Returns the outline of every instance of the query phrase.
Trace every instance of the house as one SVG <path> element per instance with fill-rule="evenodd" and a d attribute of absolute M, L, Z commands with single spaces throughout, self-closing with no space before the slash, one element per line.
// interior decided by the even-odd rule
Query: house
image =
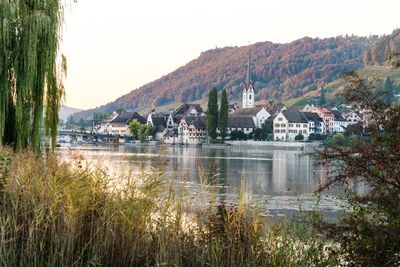
<path fill-rule="evenodd" d="M 100 133 L 104 133 L 106 134 L 111 133 L 111 123 L 114 119 L 118 117 L 119 114 L 115 111 L 111 113 L 106 119 L 101 121 L 100 125 L 94 129 L 95 132 Z"/>
<path fill-rule="evenodd" d="M 166 129 L 165 133 L 162 138 L 162 141 L 165 143 L 170 144 L 174 144 L 178 143 L 178 131 L 176 130 L 170 130 Z"/>
<path fill-rule="evenodd" d="M 347 120 L 344 117 L 341 112 L 336 109 L 332 109 L 331 112 L 334 116 L 334 121 L 333 132 L 336 133 L 343 133 L 345 130 L 348 124 Z"/>
<path fill-rule="evenodd" d="M 258 128 L 262 128 L 262 126 L 271 115 L 264 107 L 256 107 L 252 108 L 245 108 L 239 109 L 234 112 L 229 116 L 232 117 L 248 117 L 252 118 L 257 129 Z"/>
<path fill-rule="evenodd" d="M 207 136 L 206 131 L 206 120 L 205 116 L 186 116 L 181 119 L 178 128 L 178 139 L 179 143 L 186 144 L 200 144 L 206 141 Z"/>
<path fill-rule="evenodd" d="M 158 114 L 154 113 L 150 113 L 147 118 L 147 124 L 152 126 L 154 129 L 155 135 L 154 133 L 155 140 L 159 141 L 163 139 L 163 137 L 166 132 L 166 115 L 162 114 L 163 113 Z"/>
<path fill-rule="evenodd" d="M 323 120 L 323 133 L 333 133 L 334 123 L 334 116 L 330 110 L 326 108 L 316 108 L 311 112 L 314 112 L 318 114 Z"/>
<path fill-rule="evenodd" d="M 291 106 L 286 109 L 289 111 L 306 112 L 313 112 L 315 110 L 315 106 L 313 105 L 306 104 L 305 106 Z"/>
<path fill-rule="evenodd" d="M 227 126 L 228 130 L 228 135 L 233 131 L 241 131 L 248 135 L 252 133 L 256 128 L 253 118 L 249 117 L 250 116 L 245 117 L 235 116 L 229 116 L 228 118 L 228 122 Z"/>
<path fill-rule="evenodd" d="M 347 112 L 344 116 L 348 123 L 348 125 L 356 124 L 363 121 L 363 115 L 360 113 L 356 111 L 350 110 L 352 111 Z"/>
<path fill-rule="evenodd" d="M 200 104 L 182 104 L 179 108 L 175 110 L 172 114 L 173 117 L 181 117 L 181 118 L 185 116 L 205 116 L 205 114 L 202 109 Z"/>
<path fill-rule="evenodd" d="M 136 120 L 140 123 L 142 124 L 146 124 L 147 122 L 146 118 L 140 115 L 136 112 L 125 112 L 120 114 L 114 119 L 110 122 L 110 133 L 114 135 L 126 136 L 130 136 L 129 124 L 134 120 Z"/>
<path fill-rule="evenodd" d="M 284 111 L 278 113 L 273 120 L 273 128 L 274 140 L 281 141 L 294 141 L 297 135 L 302 134 L 305 140 L 307 139 L 310 134 L 314 133 L 314 134 L 322 132 L 323 119 L 319 117 L 317 113 L 310 112 L 290 111 Z"/>

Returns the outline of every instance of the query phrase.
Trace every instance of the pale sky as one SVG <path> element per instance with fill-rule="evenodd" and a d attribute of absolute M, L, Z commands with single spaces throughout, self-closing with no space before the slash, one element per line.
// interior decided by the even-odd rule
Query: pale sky
<path fill-rule="evenodd" d="M 68 8 L 63 40 L 62 51 L 68 58 L 68 77 L 66 83 L 66 104 L 71 107 L 87 109 L 108 103 L 128 92 L 165 75 L 199 56 L 201 52 L 217 47 L 246 45 L 250 43 L 266 41 L 285 43 L 307 36 L 314 37 L 329 37 L 348 34 L 367 36 L 371 34 L 389 34 L 396 28 L 400 28 L 400 0 L 219 0 L 111 0 L 78 0 L 78 3 Z"/>

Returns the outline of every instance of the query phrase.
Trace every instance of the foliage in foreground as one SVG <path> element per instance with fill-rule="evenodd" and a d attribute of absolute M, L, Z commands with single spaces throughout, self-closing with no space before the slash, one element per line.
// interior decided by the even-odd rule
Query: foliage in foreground
<path fill-rule="evenodd" d="M 350 103 L 364 111 L 364 118 L 370 122 L 364 129 L 362 136 L 352 136 L 348 138 L 336 137 L 328 143 L 324 150 L 318 153 L 322 164 L 330 164 L 332 168 L 327 183 L 322 186 L 320 190 L 325 190 L 337 184 L 344 187 L 349 208 L 349 216 L 338 224 L 329 225 L 325 223 L 320 224 L 321 233 L 325 233 L 327 237 L 335 240 L 342 248 L 345 261 L 352 265 L 359 266 L 398 266 L 400 262 L 400 112 L 400 106 L 391 104 L 383 98 L 385 92 L 377 90 L 375 79 L 363 80 L 355 72 L 347 74 L 348 85 L 342 94 Z"/>
<path fill-rule="evenodd" d="M 61 33 L 60 29 L 63 21 L 63 2 L 59 0 L 25 1 L 19 0 L 1 0 L 0 5 L 0 144 L 13 145 L 19 149 L 30 147 L 35 151 L 39 151 L 41 142 L 40 137 L 40 132 L 44 125 L 45 133 L 50 136 L 54 148 L 56 144 L 57 129 L 59 121 L 58 114 L 64 92 L 62 80 L 67 68 L 66 61 L 63 55 L 61 64 L 57 65 L 57 55 L 59 51 L 59 44 Z"/>
<path fill-rule="evenodd" d="M 56 157 L 39 158 L 29 153 L 18 154 L 2 149 L 0 153 L 0 266 L 205 266 L 334 266 L 338 263 L 310 229 L 302 224 L 288 224 L 280 223 L 273 225 L 264 222 L 255 210 L 249 209 L 242 200 L 237 206 L 211 205 L 202 212 L 187 213 L 188 200 L 183 198 L 180 190 L 161 182 L 160 173 L 152 172 L 134 180 L 124 176 L 126 184 L 118 190 L 113 185 L 113 181 L 102 170 L 83 167 L 79 161 L 70 165 L 58 162 Z"/>

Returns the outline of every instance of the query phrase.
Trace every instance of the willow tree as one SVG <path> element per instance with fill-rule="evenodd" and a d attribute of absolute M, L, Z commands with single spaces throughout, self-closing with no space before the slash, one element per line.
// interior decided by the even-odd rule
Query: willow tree
<path fill-rule="evenodd" d="M 64 91 L 62 80 L 66 72 L 65 57 L 59 57 L 59 46 L 61 35 L 61 28 L 63 20 L 63 7 L 62 0 L 1 0 L 0 5 L 0 144 L 12 144 L 18 149 L 29 147 L 36 151 L 40 150 L 41 129 L 44 129 L 45 134 L 51 137 L 52 148 L 54 148 L 59 120 L 58 113 Z"/>

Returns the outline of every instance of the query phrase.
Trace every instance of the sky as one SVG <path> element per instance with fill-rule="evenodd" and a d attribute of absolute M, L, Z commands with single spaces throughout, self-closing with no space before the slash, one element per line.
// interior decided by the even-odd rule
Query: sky
<path fill-rule="evenodd" d="M 78 0 L 77 4 L 71 4 L 67 7 L 61 48 L 61 52 L 66 55 L 68 62 L 68 75 L 65 82 L 66 90 L 65 104 L 71 107 L 85 109 L 92 108 L 108 103 L 125 94 L 169 73 L 199 56 L 201 52 L 217 47 L 246 45 L 257 42 L 268 41 L 283 43 L 290 42 L 305 36 L 322 38 L 350 34 L 362 36 L 389 34 L 395 29 L 400 27 L 400 0 L 212 0 L 97 0 Z"/>

